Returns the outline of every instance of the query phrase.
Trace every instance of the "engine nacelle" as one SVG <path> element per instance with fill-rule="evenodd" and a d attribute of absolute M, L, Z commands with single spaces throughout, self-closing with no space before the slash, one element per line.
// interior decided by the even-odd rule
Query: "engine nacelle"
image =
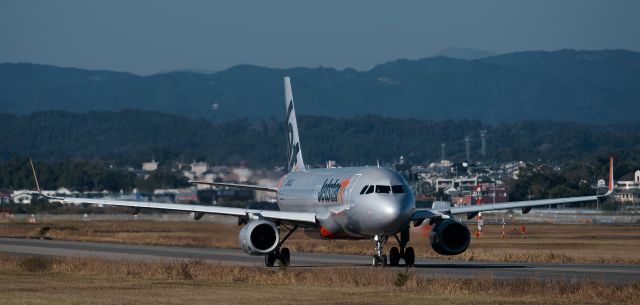
<path fill-rule="evenodd" d="M 250 255 L 263 255 L 268 253 L 277 247 L 279 240 L 279 234 L 278 229 L 274 223 L 264 220 L 251 220 L 241 230 L 239 234 L 239 240 L 241 249 L 246 253 Z"/>
<path fill-rule="evenodd" d="M 433 249 L 438 253 L 444 255 L 457 255 L 466 251 L 470 243 L 470 232 L 467 226 L 463 223 L 453 220 L 444 220 L 435 224 L 432 229 L 430 235 L 430 242 Z"/>

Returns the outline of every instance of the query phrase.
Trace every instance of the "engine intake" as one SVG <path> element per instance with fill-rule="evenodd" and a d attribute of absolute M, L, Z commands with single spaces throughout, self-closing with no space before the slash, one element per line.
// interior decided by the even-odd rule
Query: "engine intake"
<path fill-rule="evenodd" d="M 279 233 L 277 228 L 274 223 L 264 220 L 251 220 L 241 230 L 239 234 L 239 240 L 241 248 L 244 252 L 250 255 L 263 255 L 268 253 L 275 249 L 279 241 Z"/>
<path fill-rule="evenodd" d="M 470 233 L 468 227 L 464 224 L 458 221 L 452 220 L 445 220 L 435 224 L 430 233 L 430 242 L 433 250 L 442 255 L 457 255 L 466 251 L 470 243 Z"/>

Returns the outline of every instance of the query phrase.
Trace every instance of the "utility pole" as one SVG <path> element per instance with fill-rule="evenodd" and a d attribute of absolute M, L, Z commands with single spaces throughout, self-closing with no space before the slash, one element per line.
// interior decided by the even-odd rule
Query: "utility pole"
<path fill-rule="evenodd" d="M 484 130 L 480 130 L 481 144 L 481 156 L 484 158 L 486 155 L 486 135 L 487 131 L 483 129 Z"/>
<path fill-rule="evenodd" d="M 471 162 L 470 157 L 470 138 L 469 136 L 465 136 L 465 140 L 466 154 L 466 161 L 470 163 Z"/>

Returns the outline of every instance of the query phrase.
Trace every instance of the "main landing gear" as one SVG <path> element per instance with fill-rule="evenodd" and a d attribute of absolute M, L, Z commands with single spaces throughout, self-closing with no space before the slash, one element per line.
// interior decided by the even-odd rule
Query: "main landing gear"
<path fill-rule="evenodd" d="M 382 235 L 377 235 L 373 237 L 376 247 L 376 255 L 373 256 L 373 266 L 393 266 L 398 266 L 401 259 L 404 259 L 405 265 L 408 266 L 413 266 L 415 262 L 415 253 L 413 247 L 406 247 L 410 239 L 409 234 L 409 227 L 400 232 L 400 237 L 396 234 L 393 235 L 397 240 L 400 247 L 392 247 L 389 252 L 388 262 L 387 257 L 384 253 L 383 246 L 387 239 L 387 237 Z"/>
<path fill-rule="evenodd" d="M 400 237 L 396 234 L 394 234 L 395 239 L 397 240 L 400 247 L 392 247 L 390 250 L 390 266 L 398 266 L 400 259 L 404 259 L 405 265 L 408 266 L 413 266 L 415 262 L 415 253 L 413 247 L 406 247 L 410 239 L 409 229 L 408 227 L 400 232 Z"/>
<path fill-rule="evenodd" d="M 291 235 L 299 226 L 288 227 L 283 225 L 289 232 L 285 235 L 283 239 L 279 242 L 275 249 L 264 256 L 265 262 L 265 266 L 269 267 L 273 267 L 278 259 L 280 266 L 287 267 L 290 263 L 290 250 L 286 247 L 281 247 L 282 245 Z"/>

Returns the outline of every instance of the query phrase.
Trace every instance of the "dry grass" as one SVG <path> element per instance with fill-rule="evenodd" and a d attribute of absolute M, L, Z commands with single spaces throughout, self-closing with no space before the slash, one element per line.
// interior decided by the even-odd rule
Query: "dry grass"
<path fill-rule="evenodd" d="M 75 258 L 19 257 L 0 255 L 0 292 L 3 296 L 3 304 L 41 304 L 76 303 L 137 304 L 203 304 L 207 303 L 230 304 L 271 303 L 349 304 L 373 304 L 377 303 L 404 304 L 411 302 L 448 302 L 456 304 L 524 303 L 531 304 L 632 304 L 640 298 L 640 283 L 621 285 L 590 281 L 580 282 L 560 280 L 538 280 L 528 279 L 498 280 L 488 276 L 472 279 L 455 279 L 449 278 L 429 279 L 416 276 L 410 269 L 404 272 L 370 267 L 327 267 L 318 272 L 318 268 L 292 268 L 283 270 L 254 267 L 244 267 L 193 261 L 156 261 L 152 262 L 132 261 L 117 261 L 94 258 Z"/>
<path fill-rule="evenodd" d="M 442 256 L 435 253 L 428 245 L 428 239 L 425 233 L 420 230 L 413 231 L 411 245 L 415 248 L 417 257 L 472 261 L 546 263 L 591 263 L 614 264 L 640 264 L 640 227 L 636 226 L 584 224 L 580 225 L 528 224 L 526 228 L 526 234 L 522 234 L 512 226 L 507 227 L 506 238 L 501 238 L 502 227 L 493 225 L 485 226 L 484 237 L 480 239 L 473 237 L 469 251 L 457 256 Z M 34 225 L 22 223 L 0 224 L 0 236 L 38 237 L 43 235 L 43 228 L 49 228 L 45 236 L 51 239 L 139 244 L 218 248 L 238 248 L 237 235 L 240 227 L 233 225 L 205 222 L 106 221 L 95 222 L 53 222 Z M 374 246 L 370 241 L 330 241 L 309 239 L 298 232 L 287 241 L 287 246 L 295 252 L 334 253 L 347 254 L 370 255 Z M 396 245 L 393 239 L 387 244 L 387 248 Z"/>

